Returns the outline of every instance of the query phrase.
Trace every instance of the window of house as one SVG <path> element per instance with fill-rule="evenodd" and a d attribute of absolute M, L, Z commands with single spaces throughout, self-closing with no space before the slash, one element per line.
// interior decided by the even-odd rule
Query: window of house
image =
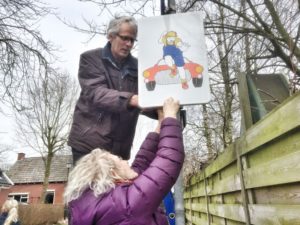
<path fill-rule="evenodd" d="M 29 195 L 28 193 L 11 193 L 7 196 L 10 198 L 12 198 L 16 200 L 21 203 L 28 203 Z"/>
<path fill-rule="evenodd" d="M 47 192 L 45 198 L 45 203 L 48 204 L 53 204 L 54 202 L 55 191 L 53 190 L 47 190 Z"/>

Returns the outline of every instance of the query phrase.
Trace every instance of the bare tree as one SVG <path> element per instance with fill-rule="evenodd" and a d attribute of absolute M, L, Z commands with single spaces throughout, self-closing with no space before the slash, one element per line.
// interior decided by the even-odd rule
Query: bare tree
<path fill-rule="evenodd" d="M 230 34 L 230 37 L 248 36 L 251 47 L 247 59 L 250 63 L 251 67 L 246 69 L 254 72 L 265 71 L 280 72 L 284 71 L 290 75 L 291 87 L 296 87 L 293 82 L 299 85 L 300 67 L 300 23 L 299 2 L 295 0 L 287 1 L 264 0 L 266 1 L 256 0 L 235 1 L 215 0 L 204 1 L 202 0 L 193 0 L 191 1 L 181 1 L 181 10 L 185 12 L 201 9 L 207 9 L 208 13 L 211 14 L 216 11 L 210 9 L 220 8 L 227 11 L 226 16 L 226 23 L 222 23 L 221 15 L 219 15 L 220 20 L 211 21 L 206 23 L 207 30 L 218 28 L 224 29 L 224 32 Z M 238 23 L 233 22 L 238 20 Z M 296 91 L 295 88 L 292 92 Z"/>
<path fill-rule="evenodd" d="M 239 40 L 238 36 L 234 37 L 230 34 L 226 33 L 223 27 L 219 26 L 212 29 L 206 32 L 208 51 L 210 82 L 211 94 L 212 96 L 211 101 L 205 105 L 189 107 L 187 115 L 188 115 L 187 129 L 188 140 L 192 140 L 190 133 L 196 134 L 192 142 L 193 147 L 187 148 L 187 155 L 192 154 L 194 156 L 193 149 L 197 148 L 201 153 L 198 158 L 199 164 L 196 168 L 199 168 L 201 164 L 215 157 L 218 153 L 223 151 L 227 146 L 231 144 L 237 133 L 237 128 L 235 124 L 239 124 L 238 116 L 232 117 L 238 114 L 238 102 L 236 94 L 236 73 L 235 69 L 236 61 L 242 58 L 237 56 L 237 50 L 241 49 L 235 46 Z M 204 8 L 200 9 L 206 12 L 206 23 L 212 23 L 217 21 L 223 25 L 228 22 L 226 12 L 221 8 L 216 6 L 213 10 L 207 10 Z M 239 20 L 231 20 L 231 24 L 236 24 Z"/>
<path fill-rule="evenodd" d="M 3 167 L 5 167 L 9 164 L 5 163 L 8 161 L 6 160 L 8 156 L 7 154 L 12 151 L 12 147 L 8 145 L 4 144 L 0 144 L 0 169 L 6 169 Z"/>
<path fill-rule="evenodd" d="M 87 3 L 92 4 L 97 7 L 99 12 L 96 18 L 90 19 L 83 17 L 83 22 L 84 20 L 85 25 L 79 25 L 73 22 L 74 21 L 69 21 L 65 19 L 58 15 L 57 17 L 65 24 L 75 29 L 75 30 L 89 35 L 89 41 L 98 35 L 106 35 L 107 24 L 110 19 L 117 16 L 126 15 L 130 15 L 139 18 L 148 16 L 159 15 L 160 13 L 160 5 L 158 1 L 152 0 L 137 0 L 133 1 L 119 0 L 112 0 L 108 1 L 98 0 L 78 0 L 78 1 Z"/>
<path fill-rule="evenodd" d="M 10 103 L 18 110 L 22 110 L 21 104 L 21 95 L 24 86 L 28 80 L 31 80 L 32 75 L 36 70 L 47 68 L 50 54 L 53 49 L 50 43 L 44 40 L 38 30 L 38 23 L 41 18 L 51 12 L 50 8 L 39 0 L 0 0 L 0 102 Z"/>
<path fill-rule="evenodd" d="M 143 16 L 156 15 L 154 14 L 160 13 L 159 9 L 159 2 L 154 0 L 137 0 L 133 1 L 119 0 L 112 0 L 108 1 L 98 0 L 77 0 L 81 2 L 86 2 L 90 3 L 95 4 L 95 6 L 99 8 L 99 16 L 113 16 L 116 14 L 126 14 L 140 16 L 145 17 Z"/>
<path fill-rule="evenodd" d="M 31 148 L 39 153 L 43 157 L 45 168 L 45 172 L 41 202 L 44 202 L 46 191 L 48 186 L 48 182 L 52 160 L 54 156 L 65 149 L 75 102 L 76 94 L 78 89 L 77 82 L 67 74 L 58 73 L 53 70 L 44 72 L 44 74 L 40 74 L 40 79 L 32 80 L 31 85 L 27 86 L 23 96 L 24 110 L 15 114 L 18 128 L 19 138 Z"/>

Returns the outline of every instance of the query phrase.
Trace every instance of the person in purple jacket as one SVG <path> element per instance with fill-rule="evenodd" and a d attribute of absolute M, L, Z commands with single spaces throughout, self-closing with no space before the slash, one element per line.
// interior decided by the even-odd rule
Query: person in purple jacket
<path fill-rule="evenodd" d="M 128 162 L 104 150 L 96 149 L 91 152 L 80 159 L 70 174 L 67 186 L 64 194 L 65 202 L 69 207 L 70 216 L 69 225 L 168 225 L 167 218 L 164 212 L 160 207 L 163 199 L 175 183 L 183 164 L 185 154 L 184 152 L 181 123 L 176 119 L 176 115 L 179 108 L 179 102 L 169 97 L 164 103 L 163 110 L 158 110 L 159 118 L 159 124 L 155 131 L 148 134 L 135 158 L 131 168 Z"/>

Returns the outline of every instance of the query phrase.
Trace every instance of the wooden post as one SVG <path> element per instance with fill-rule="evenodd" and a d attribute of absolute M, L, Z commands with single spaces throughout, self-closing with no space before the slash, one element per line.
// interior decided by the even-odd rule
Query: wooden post
<path fill-rule="evenodd" d="M 207 185 L 207 179 L 205 169 L 204 170 L 204 181 L 205 193 L 206 203 L 207 217 L 208 225 L 212 224 L 211 223 L 211 218 L 209 210 L 209 198 L 207 190 L 208 183 Z"/>
<path fill-rule="evenodd" d="M 249 202 L 247 192 L 245 188 L 243 175 L 243 171 L 241 157 L 239 151 L 239 149 L 240 145 L 236 144 L 240 142 L 236 141 L 234 143 L 234 150 L 236 154 L 237 164 L 240 179 L 241 189 L 241 193 L 243 208 L 244 209 L 246 225 L 251 225 L 250 215 L 248 206 Z"/>
<path fill-rule="evenodd" d="M 251 127 L 253 123 L 251 111 L 250 104 L 248 89 L 246 77 L 246 74 L 244 73 L 240 73 L 237 77 L 238 83 L 238 87 L 240 103 L 241 112 L 241 133 L 244 133 L 247 129 Z"/>

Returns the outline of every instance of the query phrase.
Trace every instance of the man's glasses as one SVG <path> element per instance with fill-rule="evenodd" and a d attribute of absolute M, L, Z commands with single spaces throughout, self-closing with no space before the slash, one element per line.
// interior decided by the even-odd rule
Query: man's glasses
<path fill-rule="evenodd" d="M 128 36 L 124 36 L 119 34 L 115 34 L 123 41 L 126 42 L 130 41 L 133 45 L 135 41 L 138 41 L 136 39 Z"/>

